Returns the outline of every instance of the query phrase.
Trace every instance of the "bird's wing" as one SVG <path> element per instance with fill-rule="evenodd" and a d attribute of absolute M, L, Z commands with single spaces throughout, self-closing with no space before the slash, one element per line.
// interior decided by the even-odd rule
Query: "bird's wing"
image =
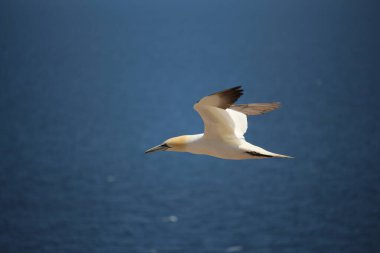
<path fill-rule="evenodd" d="M 245 134 L 248 128 L 247 116 L 244 114 L 240 112 L 229 109 L 226 109 L 226 111 L 232 119 L 235 125 L 234 131 L 235 135 L 239 138 L 244 138 L 244 134 Z"/>
<path fill-rule="evenodd" d="M 236 87 L 218 92 L 203 98 L 199 102 L 194 105 L 194 109 L 199 113 L 204 123 L 204 131 L 205 137 L 218 138 L 245 138 L 243 136 L 247 129 L 247 118 L 245 114 L 228 109 L 243 93 L 240 85 Z"/>
<path fill-rule="evenodd" d="M 279 108 L 280 107 L 280 103 L 278 102 L 274 102 L 272 103 L 263 103 L 245 104 L 235 105 L 231 105 L 230 109 L 243 113 L 247 115 L 258 115 L 266 113 L 274 110 Z"/>

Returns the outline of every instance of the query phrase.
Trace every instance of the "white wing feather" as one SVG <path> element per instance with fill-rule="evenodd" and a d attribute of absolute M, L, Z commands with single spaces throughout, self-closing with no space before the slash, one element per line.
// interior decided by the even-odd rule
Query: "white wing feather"
<path fill-rule="evenodd" d="M 222 139 L 234 137 L 236 136 L 235 131 L 235 125 L 234 121 L 230 115 L 226 110 L 211 106 L 206 106 L 198 104 L 194 104 L 194 108 L 200 115 L 204 123 L 204 136 L 208 138 L 215 138 Z"/>
<path fill-rule="evenodd" d="M 240 112 L 234 111 L 236 110 L 226 109 L 226 111 L 232 119 L 234 123 L 234 132 L 237 138 L 244 138 L 244 134 L 245 134 L 248 128 L 247 117 L 246 115 Z"/>
<path fill-rule="evenodd" d="M 212 94 L 201 99 L 199 102 L 194 105 L 194 109 L 199 113 L 204 123 L 204 136 L 208 138 L 228 139 L 235 138 L 244 138 L 244 134 L 247 129 L 247 119 L 246 115 L 240 112 L 227 109 L 244 93 L 240 86 L 238 86 Z"/>

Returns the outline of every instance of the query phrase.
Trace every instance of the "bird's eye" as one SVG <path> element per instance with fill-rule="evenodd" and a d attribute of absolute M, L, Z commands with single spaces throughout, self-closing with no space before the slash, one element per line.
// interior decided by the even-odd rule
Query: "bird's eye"
<path fill-rule="evenodd" d="M 165 143 L 160 146 L 164 147 L 169 148 L 171 147 L 167 144 Z"/>

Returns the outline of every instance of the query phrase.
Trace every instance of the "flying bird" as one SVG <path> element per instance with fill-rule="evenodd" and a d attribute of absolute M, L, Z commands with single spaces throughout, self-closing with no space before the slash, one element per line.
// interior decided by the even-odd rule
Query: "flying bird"
<path fill-rule="evenodd" d="M 186 135 L 171 138 L 165 141 L 161 144 L 145 151 L 145 153 L 149 153 L 157 151 L 164 151 L 187 152 L 195 154 L 202 154 L 224 159 L 240 160 L 245 159 L 276 158 L 293 158 L 289 156 L 273 153 L 246 141 L 244 137 L 248 127 L 247 119 L 247 115 L 259 115 L 276 109 L 280 107 L 280 103 L 234 104 L 243 93 L 241 86 L 238 86 L 209 95 L 203 98 L 194 105 L 194 109 L 198 112 L 202 119 L 204 124 L 204 134 Z"/>

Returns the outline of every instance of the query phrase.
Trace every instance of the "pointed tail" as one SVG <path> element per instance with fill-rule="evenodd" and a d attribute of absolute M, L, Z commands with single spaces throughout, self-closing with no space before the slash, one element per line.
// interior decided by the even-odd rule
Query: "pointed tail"
<path fill-rule="evenodd" d="M 245 152 L 257 158 L 295 158 L 293 157 L 280 154 L 273 153 L 265 150 L 263 149 L 261 149 L 261 152 L 253 151 L 247 151 Z"/>
<path fill-rule="evenodd" d="M 272 154 L 274 158 L 293 158 L 291 159 L 295 158 L 290 156 L 285 155 L 277 154 L 274 153 Z"/>

